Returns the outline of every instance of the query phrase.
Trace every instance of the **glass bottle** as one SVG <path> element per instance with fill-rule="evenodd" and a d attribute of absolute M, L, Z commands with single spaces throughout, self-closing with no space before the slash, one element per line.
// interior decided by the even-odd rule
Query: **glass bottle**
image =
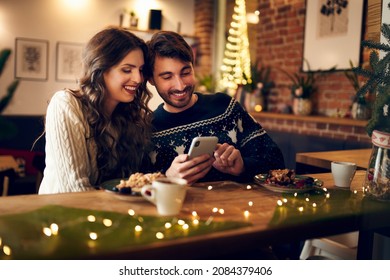
<path fill-rule="evenodd" d="M 364 191 L 367 196 L 377 200 L 386 201 L 390 201 L 390 133 L 382 132 L 375 129 L 372 134 L 372 140 L 373 146 L 371 154 L 364 184 Z"/>

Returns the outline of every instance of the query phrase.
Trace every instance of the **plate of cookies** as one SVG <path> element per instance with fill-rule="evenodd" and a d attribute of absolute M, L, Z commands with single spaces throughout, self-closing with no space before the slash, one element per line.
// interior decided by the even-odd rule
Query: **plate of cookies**
<path fill-rule="evenodd" d="M 103 182 L 100 187 L 105 190 L 117 194 L 127 196 L 139 196 L 141 195 L 140 191 L 143 186 L 151 183 L 158 178 L 165 177 L 164 173 L 159 172 L 151 173 L 142 173 L 139 172 L 131 174 L 129 178 L 122 178 L 114 179 L 107 181 Z"/>
<path fill-rule="evenodd" d="M 259 174 L 254 177 L 254 181 L 258 184 L 269 190 L 274 192 L 285 193 L 301 193 L 310 191 L 314 189 L 323 185 L 323 182 L 319 180 L 309 176 L 297 175 L 293 169 L 278 169 L 274 170 L 270 170 L 269 173 L 263 174 Z"/>

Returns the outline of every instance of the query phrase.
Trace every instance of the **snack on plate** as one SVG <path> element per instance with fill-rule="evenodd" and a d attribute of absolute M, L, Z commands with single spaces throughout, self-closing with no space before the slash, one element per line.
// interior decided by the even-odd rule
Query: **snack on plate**
<path fill-rule="evenodd" d="M 296 173 L 295 175 L 295 170 L 291 169 L 278 169 L 274 170 L 270 170 L 267 177 L 266 182 L 270 184 L 287 185 L 293 184 L 295 179 Z"/>
<path fill-rule="evenodd" d="M 166 176 L 162 173 L 161 172 L 149 173 L 145 173 L 147 174 L 137 172 L 131 175 L 128 180 L 120 180 L 120 183 L 115 187 L 122 193 L 124 188 L 130 188 L 130 193 L 131 191 L 135 192 L 139 192 L 143 186 L 147 184 L 151 184 L 155 179 Z"/>
<path fill-rule="evenodd" d="M 277 185 L 283 187 L 300 189 L 307 188 L 312 188 L 315 183 L 313 178 L 308 176 L 304 176 L 296 175 L 295 170 L 291 169 L 278 169 L 276 170 L 270 170 L 265 181 L 268 184 L 272 184 Z"/>

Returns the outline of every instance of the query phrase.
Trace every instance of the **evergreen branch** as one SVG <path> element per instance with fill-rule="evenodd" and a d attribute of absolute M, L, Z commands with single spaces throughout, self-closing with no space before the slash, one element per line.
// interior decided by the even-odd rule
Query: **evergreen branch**
<path fill-rule="evenodd" d="M 356 94 L 358 98 L 359 97 L 364 96 L 367 92 L 371 92 L 374 91 L 377 86 L 377 82 L 373 80 L 368 80 L 357 92 Z"/>
<path fill-rule="evenodd" d="M 390 25 L 388 24 L 383 23 L 381 27 L 381 31 L 382 35 L 386 38 L 387 42 L 389 42 L 390 44 Z"/>
<path fill-rule="evenodd" d="M 365 47 L 372 49 L 376 49 L 381 50 L 387 52 L 389 52 L 390 50 L 390 46 L 383 43 L 376 42 L 369 40 L 366 40 L 362 41 L 362 46 Z"/>
<path fill-rule="evenodd" d="M 372 71 L 366 69 L 360 68 L 356 68 L 358 67 L 354 68 L 353 69 L 353 73 L 354 71 L 357 75 L 362 76 L 366 78 L 370 78 L 372 74 Z"/>

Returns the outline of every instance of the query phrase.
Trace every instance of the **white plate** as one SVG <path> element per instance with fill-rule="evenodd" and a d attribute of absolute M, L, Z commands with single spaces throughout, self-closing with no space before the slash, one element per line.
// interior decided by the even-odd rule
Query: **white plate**
<path fill-rule="evenodd" d="M 130 193 L 121 193 L 116 187 L 120 182 L 120 180 L 128 180 L 126 179 L 122 179 L 118 178 L 120 179 L 114 179 L 101 183 L 100 187 L 106 191 L 109 192 L 113 193 L 117 195 L 125 197 L 134 196 L 139 196 L 141 195 L 140 192 L 131 190 L 133 191 Z"/>

